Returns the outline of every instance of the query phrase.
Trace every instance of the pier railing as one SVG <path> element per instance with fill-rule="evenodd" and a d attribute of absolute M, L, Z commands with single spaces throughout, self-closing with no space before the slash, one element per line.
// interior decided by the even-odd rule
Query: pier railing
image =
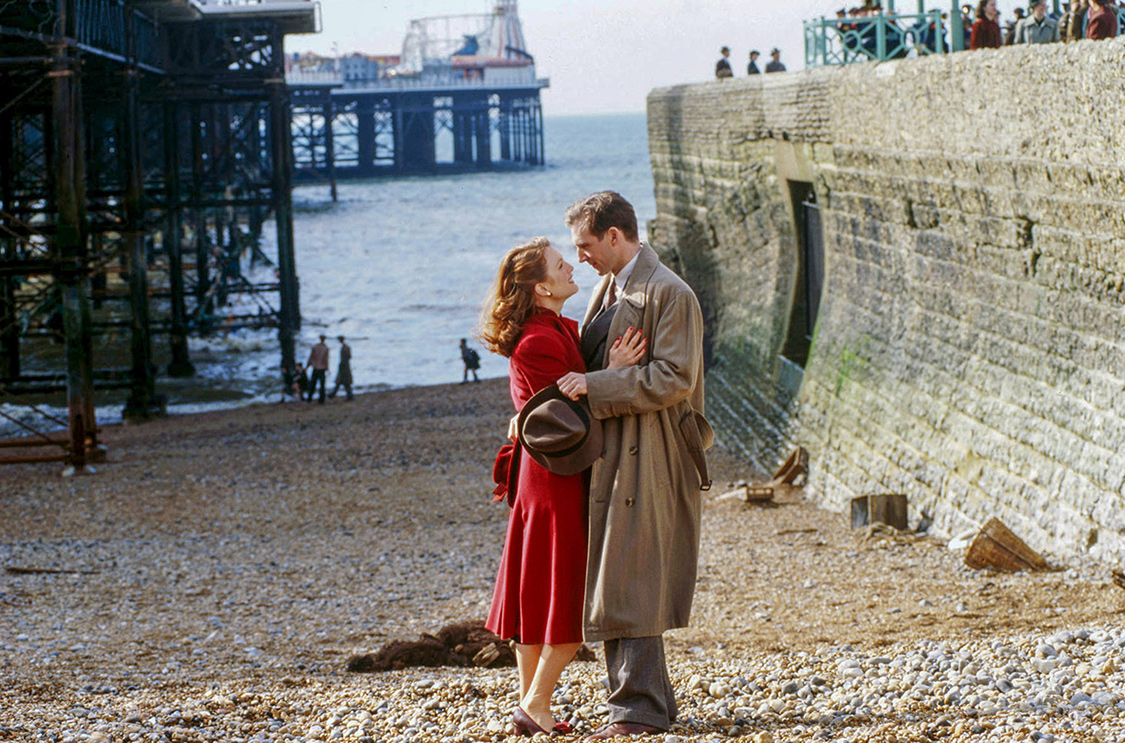
<path fill-rule="evenodd" d="M 304 70 L 293 68 L 286 71 L 286 81 L 291 86 L 340 86 L 352 91 L 391 91 L 504 88 L 509 87 L 544 88 L 549 86 L 549 78 L 537 78 L 532 70 L 488 70 L 483 77 L 466 78 L 457 73 L 414 76 L 400 76 L 374 79 L 346 80 L 341 72 L 326 70 Z"/>
<path fill-rule="evenodd" d="M 838 65 L 867 61 L 882 61 L 934 54 L 946 53 L 950 50 L 947 27 L 939 10 L 910 14 L 881 14 L 862 18 L 821 18 L 804 22 L 805 42 L 805 59 L 807 67 Z"/>

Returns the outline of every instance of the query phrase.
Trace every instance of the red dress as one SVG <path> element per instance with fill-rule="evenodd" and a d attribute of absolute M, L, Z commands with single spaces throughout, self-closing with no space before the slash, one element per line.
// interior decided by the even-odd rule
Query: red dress
<path fill-rule="evenodd" d="M 588 512 L 588 472 L 564 477 L 549 472 L 521 451 L 517 488 L 486 628 L 504 638 L 515 638 L 522 644 L 564 644 L 582 641 Z M 527 321 L 510 360 L 510 393 L 517 411 L 539 390 L 556 382 L 565 372 L 585 372 L 579 348 L 578 323 L 541 308 Z"/>

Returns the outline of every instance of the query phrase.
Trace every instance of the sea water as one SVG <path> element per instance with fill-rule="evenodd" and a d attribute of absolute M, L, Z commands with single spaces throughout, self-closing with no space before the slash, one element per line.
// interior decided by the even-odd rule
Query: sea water
<path fill-rule="evenodd" d="M 564 314 L 580 319 L 597 276 L 590 267 L 578 264 L 562 214 L 572 202 L 597 190 L 616 189 L 635 205 L 641 225 L 654 216 L 655 206 L 644 116 L 556 118 L 545 121 L 547 167 L 526 171 L 346 183 L 340 187 L 338 204 L 325 205 L 325 188 L 298 189 L 295 230 L 303 317 L 298 356 L 300 360 L 320 332 L 327 335 L 334 351 L 336 335 L 345 335 L 353 349 L 353 373 L 359 386 L 428 384 L 461 380 L 463 368 L 458 347 L 461 338 L 473 339 L 483 301 L 505 250 L 534 236 L 546 236 L 575 267 L 575 279 L 582 290 L 565 305 Z M 506 360 L 482 351 L 481 375 L 491 377 L 507 374 Z"/>
<path fill-rule="evenodd" d="M 562 217 L 567 206 L 592 191 L 616 189 L 634 204 L 643 237 L 646 221 L 656 216 L 644 114 L 605 116 L 547 116 L 545 123 L 545 166 L 521 171 L 345 181 L 339 184 L 337 203 L 331 201 L 327 186 L 304 186 L 294 189 L 296 260 L 299 279 L 302 324 L 297 341 L 297 361 L 305 361 L 319 334 L 326 334 L 331 351 L 330 390 L 338 359 L 337 335 L 345 335 L 353 350 L 352 367 L 356 391 L 461 381 L 463 367 L 458 346 L 462 337 L 481 353 L 481 378 L 506 376 L 507 360 L 486 352 L 474 338 L 481 306 L 505 250 L 534 236 L 546 236 L 573 265 L 580 292 L 566 303 L 564 314 L 579 320 L 598 276 L 577 259 Z M 280 351 L 276 330 L 242 330 L 189 340 L 196 376 L 185 381 L 158 377 L 157 390 L 167 397 L 170 412 L 187 412 L 280 399 Z M 98 393 L 99 422 L 120 421 L 121 395 Z M 272 222 L 265 228 L 265 253 L 277 254 Z M 261 269 L 263 282 L 271 279 L 273 269 Z"/>

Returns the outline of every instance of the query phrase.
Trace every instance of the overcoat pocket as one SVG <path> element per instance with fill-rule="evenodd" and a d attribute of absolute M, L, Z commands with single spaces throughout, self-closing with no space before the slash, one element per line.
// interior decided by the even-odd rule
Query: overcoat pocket
<path fill-rule="evenodd" d="M 704 416 L 693 409 L 690 404 L 686 404 L 680 416 L 678 426 L 680 434 L 699 475 L 701 490 L 708 490 L 711 485 L 704 451 L 713 444 L 713 429 Z"/>

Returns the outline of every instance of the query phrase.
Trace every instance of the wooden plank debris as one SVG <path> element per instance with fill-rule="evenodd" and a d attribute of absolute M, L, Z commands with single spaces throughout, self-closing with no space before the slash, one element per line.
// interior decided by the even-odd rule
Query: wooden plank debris
<path fill-rule="evenodd" d="M 749 502 L 759 503 L 773 500 L 774 494 L 774 488 L 771 486 L 747 486 L 745 490 L 745 501 Z"/>
<path fill-rule="evenodd" d="M 773 500 L 774 488 L 770 486 L 752 486 L 742 482 L 737 485 L 734 489 L 720 495 L 715 499 L 719 501 L 733 500 L 737 499 L 747 503 L 761 503 Z"/>
<path fill-rule="evenodd" d="M 776 484 L 780 483 L 790 485 L 807 472 L 808 460 L 808 452 L 802 447 L 798 446 L 790 454 L 774 474 L 771 484 Z"/>

